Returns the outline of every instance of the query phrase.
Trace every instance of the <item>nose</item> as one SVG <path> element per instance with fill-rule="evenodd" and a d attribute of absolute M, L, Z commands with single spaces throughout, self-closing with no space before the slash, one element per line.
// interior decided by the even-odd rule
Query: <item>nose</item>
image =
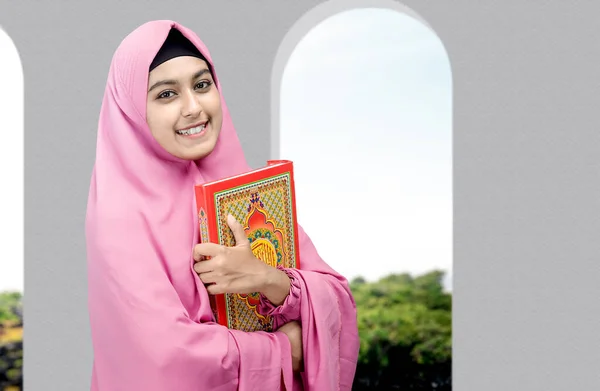
<path fill-rule="evenodd" d="M 195 118 L 195 117 L 199 116 L 202 111 L 202 107 L 200 103 L 197 95 L 193 92 L 188 92 L 184 94 L 182 101 L 182 108 L 181 112 L 182 116 Z"/>

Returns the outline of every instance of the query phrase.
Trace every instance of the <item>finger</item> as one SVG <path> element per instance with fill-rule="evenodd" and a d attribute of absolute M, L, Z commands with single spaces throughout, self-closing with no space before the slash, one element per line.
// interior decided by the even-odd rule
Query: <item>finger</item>
<path fill-rule="evenodd" d="M 200 280 L 205 284 L 210 284 L 217 283 L 219 278 L 215 272 L 203 272 L 205 273 L 200 273 L 199 276 Z"/>
<path fill-rule="evenodd" d="M 222 246 L 214 243 L 206 242 L 208 243 L 200 243 L 194 246 L 193 255 L 194 260 L 201 261 L 205 259 L 205 257 L 214 257 L 222 252 Z"/>
<path fill-rule="evenodd" d="M 212 295 L 223 294 L 225 293 L 223 289 L 222 289 L 220 285 L 214 283 L 207 286 L 206 287 L 207 292 Z"/>
<path fill-rule="evenodd" d="M 202 261 L 195 263 L 193 267 L 195 272 L 199 274 L 207 273 L 212 272 L 214 271 L 216 266 L 215 261 L 215 259 L 209 259 L 211 260 Z"/>
<path fill-rule="evenodd" d="M 227 217 L 227 222 L 235 238 L 236 246 L 249 246 L 248 238 L 246 234 L 242 225 L 230 214 Z"/>

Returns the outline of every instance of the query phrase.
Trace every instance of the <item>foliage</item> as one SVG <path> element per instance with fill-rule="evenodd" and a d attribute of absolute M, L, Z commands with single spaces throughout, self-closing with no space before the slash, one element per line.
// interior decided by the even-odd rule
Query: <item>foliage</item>
<path fill-rule="evenodd" d="M 23 338 L 22 335 L 22 295 L 18 292 L 2 292 L 0 295 L 0 390 L 20 390 L 22 386 Z"/>
<path fill-rule="evenodd" d="M 375 282 L 368 282 L 361 277 L 351 281 L 351 288 L 357 304 L 359 331 L 361 343 L 358 367 L 353 389 L 358 391 L 363 390 L 451 390 L 451 294 L 444 292 L 443 283 L 444 272 L 434 271 L 414 278 L 408 274 L 390 275 Z"/>
<path fill-rule="evenodd" d="M 416 277 L 405 274 L 390 275 L 375 282 L 369 282 L 362 278 L 356 278 L 350 284 L 357 304 L 359 332 L 361 343 L 359 359 L 353 391 L 378 390 L 451 390 L 451 324 L 452 299 L 451 294 L 444 292 L 442 283 L 444 274 L 438 270 Z M 17 391 L 22 385 L 22 295 L 17 292 L 0 293 L 0 390 L 7 386 L 14 386 Z"/>
<path fill-rule="evenodd" d="M 22 303 L 22 296 L 20 292 L 0 292 L 0 324 L 12 323 L 10 324 L 21 323 Z"/>

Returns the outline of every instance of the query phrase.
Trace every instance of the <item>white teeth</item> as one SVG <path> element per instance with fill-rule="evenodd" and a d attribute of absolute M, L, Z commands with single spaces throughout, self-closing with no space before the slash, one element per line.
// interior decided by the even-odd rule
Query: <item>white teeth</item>
<path fill-rule="evenodd" d="M 201 125 L 190 129 L 184 130 L 178 130 L 177 133 L 183 135 L 191 135 L 196 134 L 204 130 L 205 126 L 206 125 Z"/>

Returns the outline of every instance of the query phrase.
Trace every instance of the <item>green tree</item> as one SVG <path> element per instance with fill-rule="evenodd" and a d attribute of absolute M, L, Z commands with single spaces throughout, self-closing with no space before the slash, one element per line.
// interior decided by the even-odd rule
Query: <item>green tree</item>
<path fill-rule="evenodd" d="M 21 313 L 22 303 L 21 305 L 22 298 L 22 294 L 19 292 L 0 292 L 0 324 L 4 324 L 8 322 L 21 322 Z"/>
<path fill-rule="evenodd" d="M 451 390 L 451 295 L 443 290 L 444 271 L 433 271 L 415 278 L 408 274 L 393 274 L 374 282 L 368 282 L 363 278 L 357 278 L 350 283 L 357 304 L 359 331 L 361 346 L 354 390 L 396 389 L 407 390 Z"/>
<path fill-rule="evenodd" d="M 0 292 L 0 390 L 10 389 L 19 391 L 22 387 L 22 369 L 23 353 L 22 348 L 23 344 L 22 339 L 22 296 L 20 292 Z"/>

